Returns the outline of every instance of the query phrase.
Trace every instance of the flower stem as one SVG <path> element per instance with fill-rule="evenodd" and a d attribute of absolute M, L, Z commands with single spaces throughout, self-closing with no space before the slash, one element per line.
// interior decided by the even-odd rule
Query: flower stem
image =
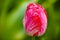
<path fill-rule="evenodd" d="M 32 37 L 32 40 L 35 40 L 35 37 Z"/>
<path fill-rule="evenodd" d="M 36 37 L 32 37 L 32 40 L 40 40 L 40 37 L 34 36 Z"/>

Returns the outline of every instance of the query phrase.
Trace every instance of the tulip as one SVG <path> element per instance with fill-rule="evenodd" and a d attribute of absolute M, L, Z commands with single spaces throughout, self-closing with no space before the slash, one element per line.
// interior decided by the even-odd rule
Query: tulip
<path fill-rule="evenodd" d="M 44 6 L 43 8 L 40 4 L 36 3 L 30 3 L 27 7 L 23 20 L 23 24 L 26 34 L 32 36 L 41 36 L 46 32 L 47 26 L 47 14 L 45 8 L 44 10 Z"/>

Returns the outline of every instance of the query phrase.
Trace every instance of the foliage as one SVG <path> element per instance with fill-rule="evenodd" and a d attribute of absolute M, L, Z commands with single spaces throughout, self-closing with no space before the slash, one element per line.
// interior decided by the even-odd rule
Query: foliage
<path fill-rule="evenodd" d="M 0 0 L 0 40 L 32 40 L 32 37 L 29 36 L 25 34 L 22 22 L 23 18 L 27 5 L 31 2 L 37 2 L 43 6 L 45 6 L 43 7 L 47 10 L 48 18 L 48 27 L 46 32 L 43 36 L 39 37 L 39 39 L 38 38 L 37 36 L 36 39 L 36 40 L 60 40 L 59 36 L 60 38 L 60 0 L 37 0 L 39 1 L 35 0 Z"/>

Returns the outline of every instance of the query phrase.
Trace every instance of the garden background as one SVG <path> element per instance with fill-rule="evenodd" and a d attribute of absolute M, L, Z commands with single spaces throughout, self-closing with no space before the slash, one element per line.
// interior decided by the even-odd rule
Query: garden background
<path fill-rule="evenodd" d="M 44 35 L 40 37 L 36 37 L 36 40 L 60 40 L 60 0 L 0 0 L 0 40 L 33 40 L 34 37 L 33 37 L 26 35 L 25 31 L 24 30 L 22 21 L 24 16 L 24 14 L 28 4 L 31 2 L 36 2 L 40 4 L 46 9 L 48 16 L 48 23 L 47 30 Z"/>

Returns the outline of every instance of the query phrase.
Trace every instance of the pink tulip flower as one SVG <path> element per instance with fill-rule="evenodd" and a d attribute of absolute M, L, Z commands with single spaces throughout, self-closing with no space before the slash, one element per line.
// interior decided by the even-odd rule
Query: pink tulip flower
<path fill-rule="evenodd" d="M 40 4 L 34 3 L 30 3 L 27 7 L 23 20 L 23 25 L 26 33 L 31 36 L 39 36 L 43 35 L 46 31 L 47 27 L 47 16 L 46 11 Z"/>

